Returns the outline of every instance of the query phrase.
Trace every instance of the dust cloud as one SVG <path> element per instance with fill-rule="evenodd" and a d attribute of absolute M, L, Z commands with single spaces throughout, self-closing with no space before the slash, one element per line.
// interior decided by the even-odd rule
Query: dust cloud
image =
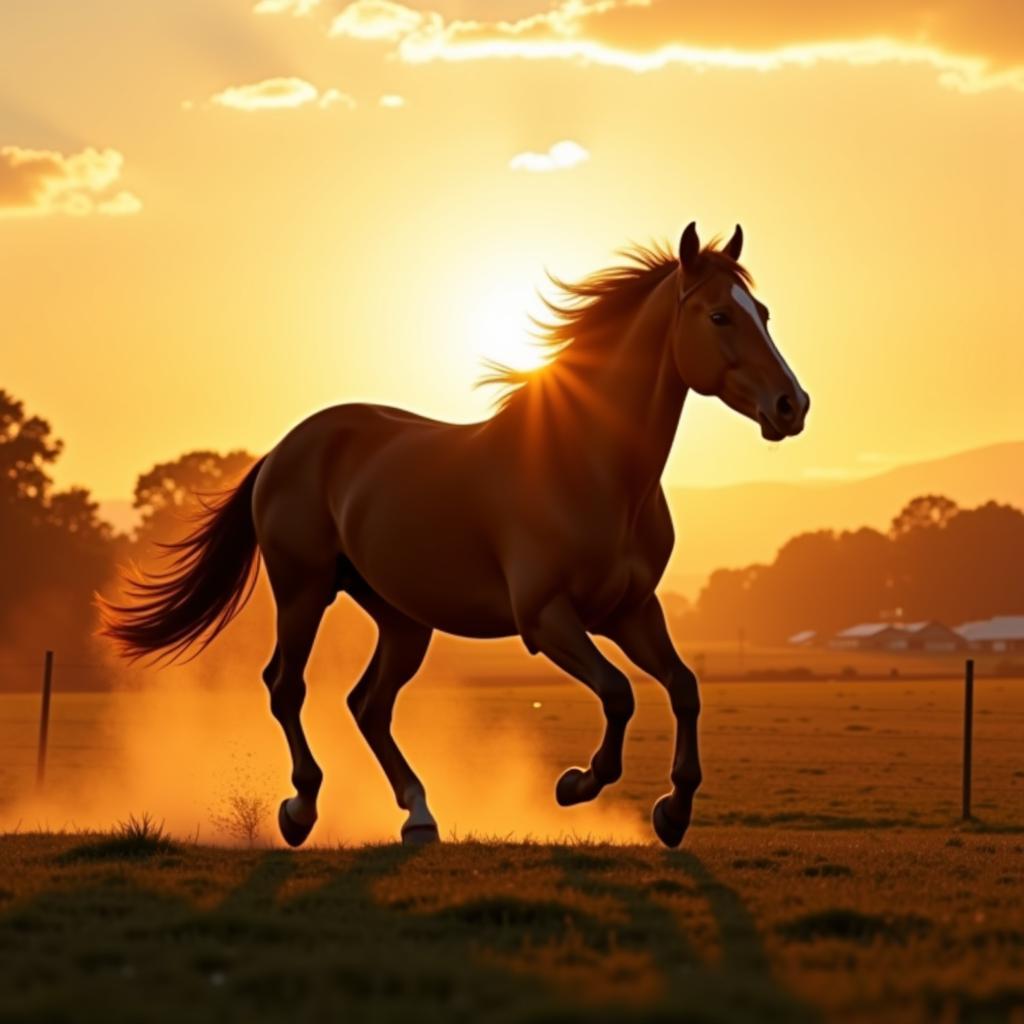
<path fill-rule="evenodd" d="M 0 808 L 0 829 L 107 830 L 132 815 L 148 814 L 177 838 L 230 846 L 242 842 L 223 825 L 233 793 L 263 807 L 258 845 L 283 845 L 276 828 L 277 804 L 292 793 L 290 759 L 281 729 L 273 718 L 259 672 L 272 645 L 271 613 L 265 592 L 211 649 L 189 664 L 126 674 L 112 659 L 108 669 L 123 681 L 110 694 L 62 694 L 56 685 L 47 784 L 37 791 L 27 770 Z M 474 660 L 486 645 L 465 643 L 454 651 L 449 639 L 400 696 L 393 725 L 396 738 L 423 781 L 443 839 L 451 836 L 551 840 L 581 837 L 619 842 L 647 842 L 651 833 L 639 813 L 605 798 L 572 809 L 557 807 L 553 785 L 561 769 L 584 760 L 601 734 L 599 707 L 562 717 L 530 712 L 542 707 L 558 671 L 522 657 L 543 688 L 471 681 Z M 302 716 L 310 745 L 325 774 L 319 820 L 307 846 L 353 845 L 396 840 L 404 817 L 381 770 L 351 718 L 344 700 L 373 649 L 373 627 L 354 607 L 344 605 L 328 613 L 307 673 L 309 691 Z M 573 753 L 563 757 L 549 751 L 563 744 L 568 725 Z M 566 681 L 556 687 L 558 695 L 577 694 L 580 685 Z"/>

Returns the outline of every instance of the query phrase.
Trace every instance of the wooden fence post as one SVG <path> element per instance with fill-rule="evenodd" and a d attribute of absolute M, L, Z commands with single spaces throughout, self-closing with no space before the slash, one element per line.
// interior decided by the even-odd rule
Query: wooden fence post
<path fill-rule="evenodd" d="M 965 665 L 964 718 L 963 747 L 963 778 L 962 801 L 962 818 L 966 821 L 971 819 L 971 803 L 973 716 L 974 664 L 974 659 L 967 659 Z"/>
<path fill-rule="evenodd" d="M 49 722 L 50 704 L 54 656 L 52 651 L 46 650 L 45 655 L 39 740 L 37 763 L 37 786 L 42 787 L 45 775 Z"/>

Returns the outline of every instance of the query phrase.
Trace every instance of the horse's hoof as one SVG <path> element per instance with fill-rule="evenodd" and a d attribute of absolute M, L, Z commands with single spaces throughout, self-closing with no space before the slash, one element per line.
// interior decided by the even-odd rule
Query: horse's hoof
<path fill-rule="evenodd" d="M 286 807 L 288 800 L 284 799 L 280 805 L 278 817 L 279 830 L 286 843 L 293 848 L 300 846 L 310 834 L 315 821 L 305 826 L 294 821 L 289 814 Z"/>
<path fill-rule="evenodd" d="M 402 828 L 401 835 L 403 846 L 420 846 L 432 844 L 440 841 L 437 825 L 432 823 L 406 825 Z"/>
<path fill-rule="evenodd" d="M 564 772 L 556 784 L 556 801 L 561 806 L 573 806 L 590 798 L 582 792 L 582 781 L 587 773 L 583 770 L 573 766 Z"/>
<path fill-rule="evenodd" d="M 676 848 L 680 845 L 689 825 L 689 815 L 685 822 L 677 822 L 669 815 L 668 806 L 670 802 L 670 796 L 666 795 L 659 799 L 654 806 L 652 814 L 652 824 L 658 837 L 664 845 L 670 848 Z"/>

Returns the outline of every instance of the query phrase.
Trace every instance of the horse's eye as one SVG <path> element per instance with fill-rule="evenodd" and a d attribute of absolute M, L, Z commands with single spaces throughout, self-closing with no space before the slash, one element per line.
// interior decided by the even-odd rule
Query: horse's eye
<path fill-rule="evenodd" d="M 720 311 L 715 311 L 710 314 L 710 321 L 717 326 L 722 327 L 729 325 L 731 322 L 727 313 Z"/>

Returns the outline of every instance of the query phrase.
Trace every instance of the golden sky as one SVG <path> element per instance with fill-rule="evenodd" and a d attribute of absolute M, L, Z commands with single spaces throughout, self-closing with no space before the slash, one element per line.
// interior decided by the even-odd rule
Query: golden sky
<path fill-rule="evenodd" d="M 814 400 L 806 433 L 775 448 L 760 439 L 758 428 L 708 399 L 691 397 L 669 469 L 670 482 L 696 484 L 856 475 L 896 463 L 1024 435 L 1024 319 L 1018 239 L 1024 236 L 1024 6 L 999 0 L 861 0 L 837 3 L 643 0 L 474 0 L 401 4 L 378 0 L 33 0 L 0 6 L 0 384 L 49 418 L 68 445 L 58 475 L 107 499 L 128 496 L 138 471 L 193 447 L 268 449 L 297 419 L 329 403 L 376 399 L 456 421 L 485 416 L 492 396 L 472 389 L 483 357 L 526 358 L 526 313 L 547 269 L 569 279 L 605 265 L 625 242 L 672 238 L 693 218 L 708 237 L 742 223 L 759 296 L 771 306 L 775 339 Z"/>

